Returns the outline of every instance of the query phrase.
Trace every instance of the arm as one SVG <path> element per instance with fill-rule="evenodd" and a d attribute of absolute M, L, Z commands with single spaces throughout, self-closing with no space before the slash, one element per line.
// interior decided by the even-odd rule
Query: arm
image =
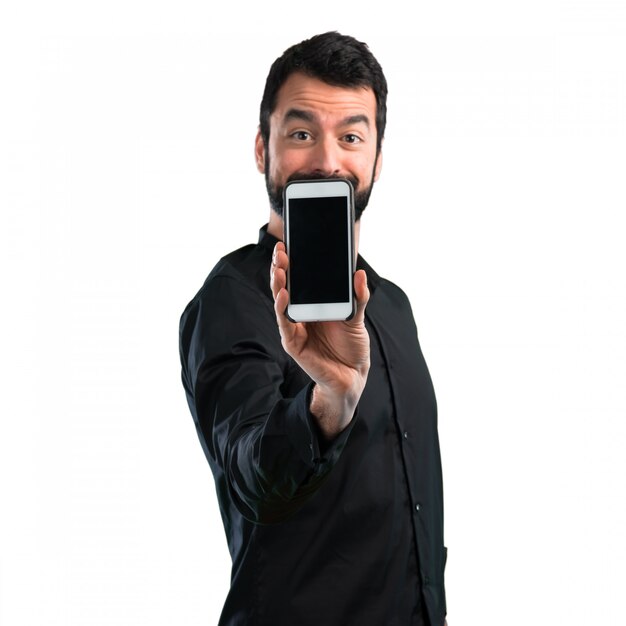
<path fill-rule="evenodd" d="M 226 498 L 249 520 L 261 523 L 277 522 L 293 514 L 316 492 L 339 457 L 348 434 L 349 428 L 321 454 L 317 425 L 309 409 L 312 386 L 310 380 L 282 350 L 270 299 L 241 281 L 237 275 L 227 270 L 209 280 L 183 313 L 180 330 L 180 343 L 183 383 L 199 437 L 216 479 L 221 499 Z"/>

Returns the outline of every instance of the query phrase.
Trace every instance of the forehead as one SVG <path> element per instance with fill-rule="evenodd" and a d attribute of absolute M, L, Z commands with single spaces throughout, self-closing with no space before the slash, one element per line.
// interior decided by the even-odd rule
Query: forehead
<path fill-rule="evenodd" d="M 330 85 L 318 79 L 297 72 L 289 76 L 278 92 L 276 105 L 271 117 L 277 123 L 281 123 L 284 119 L 287 112 L 292 109 L 299 109 L 312 112 L 322 119 L 344 118 L 348 116 L 359 115 L 366 115 L 374 127 L 376 112 L 376 100 L 373 90 L 368 87 L 346 87 Z"/>

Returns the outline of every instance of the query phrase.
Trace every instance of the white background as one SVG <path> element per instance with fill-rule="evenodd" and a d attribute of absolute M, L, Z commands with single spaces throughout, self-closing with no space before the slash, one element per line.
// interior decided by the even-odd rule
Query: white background
<path fill-rule="evenodd" d="M 318 32 L 337 29 L 367 42 L 386 72 L 390 88 L 384 169 L 363 219 L 361 250 L 370 263 L 409 294 L 438 397 L 446 500 L 447 586 L 450 625 L 625 624 L 626 494 L 626 289 L 623 215 L 626 209 L 626 5 L 620 0 L 550 0 L 417 3 L 410 15 L 401 3 L 331 2 L 212 6 L 208 2 L 120 1 L 6 2 L 0 12 L 0 239 L 2 299 L 0 333 L 0 621 L 2 625 L 215 625 L 228 587 L 229 560 L 209 469 L 198 442 L 179 379 L 178 316 L 220 256 L 255 239 L 269 213 L 263 180 L 254 167 L 253 145 L 263 84 L 271 62 L 289 45 Z"/>

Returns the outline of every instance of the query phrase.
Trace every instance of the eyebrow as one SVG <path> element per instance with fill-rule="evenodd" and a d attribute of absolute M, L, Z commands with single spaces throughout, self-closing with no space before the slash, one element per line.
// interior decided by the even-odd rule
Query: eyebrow
<path fill-rule="evenodd" d="M 315 115 L 310 112 L 303 110 L 299 109 L 291 108 L 286 113 L 284 117 L 284 121 L 294 120 L 300 120 L 310 122 L 315 122 Z"/>
<path fill-rule="evenodd" d="M 369 129 L 370 125 L 369 118 L 363 114 L 359 114 L 351 116 L 344 119 L 341 125 L 345 126 L 354 125 L 360 123 L 364 123 Z"/>
<path fill-rule="evenodd" d="M 312 123 L 317 121 L 316 115 L 311 112 L 301 109 L 291 108 L 286 113 L 283 120 L 286 122 L 290 120 L 300 120 Z M 345 118 L 340 122 L 339 126 L 348 126 L 361 123 L 365 124 L 369 129 L 370 125 L 369 118 L 363 114 L 356 114 Z"/>

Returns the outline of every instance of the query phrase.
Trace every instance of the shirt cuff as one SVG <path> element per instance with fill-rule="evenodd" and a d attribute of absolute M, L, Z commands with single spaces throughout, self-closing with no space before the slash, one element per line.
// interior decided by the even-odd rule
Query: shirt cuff
<path fill-rule="evenodd" d="M 314 474 L 323 474 L 337 462 L 348 440 L 351 431 L 358 416 L 358 406 L 348 426 L 336 437 L 331 441 L 325 440 L 317 424 L 317 420 L 310 410 L 311 396 L 315 382 L 311 382 L 297 394 L 289 406 L 286 417 L 286 432 L 287 436 L 305 464 L 314 470 Z"/>

